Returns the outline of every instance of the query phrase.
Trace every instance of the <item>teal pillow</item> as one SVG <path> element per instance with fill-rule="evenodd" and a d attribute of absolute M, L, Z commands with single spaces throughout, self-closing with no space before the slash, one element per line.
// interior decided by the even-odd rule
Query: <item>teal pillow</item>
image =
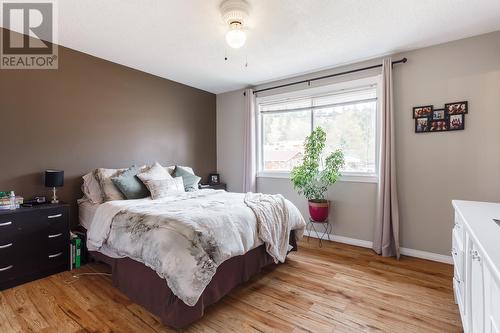
<path fill-rule="evenodd" d="M 198 185 L 201 179 L 201 177 L 199 177 L 194 174 L 187 168 L 179 166 L 176 166 L 174 173 L 175 177 L 182 177 L 184 184 L 185 190 L 186 192 L 195 191 L 199 189 Z"/>
<path fill-rule="evenodd" d="M 150 196 L 150 192 L 141 180 L 136 175 L 141 172 L 141 168 L 136 166 L 132 166 L 120 175 L 116 177 L 112 177 L 111 179 L 113 183 L 123 194 L 127 199 L 139 199 L 144 198 Z"/>

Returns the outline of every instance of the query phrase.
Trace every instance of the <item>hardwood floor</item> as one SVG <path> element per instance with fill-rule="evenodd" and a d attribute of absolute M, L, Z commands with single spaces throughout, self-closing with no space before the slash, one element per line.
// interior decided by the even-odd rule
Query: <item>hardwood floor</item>
<path fill-rule="evenodd" d="M 454 302 L 452 287 L 452 266 L 403 256 L 400 261 L 374 255 L 370 250 L 327 241 L 320 249 L 316 239 L 311 239 L 309 243 L 303 240 L 299 246 L 299 252 L 291 254 L 286 264 L 267 269 L 261 274 L 236 289 L 218 303 L 208 309 L 203 319 L 184 330 L 184 332 L 412 332 L 462 332 L 458 309 Z M 0 292 L 0 332 L 174 332 L 161 324 L 158 319 L 136 304 L 132 303 L 126 296 L 113 287 L 109 277 L 86 275 L 76 279 L 71 276 L 78 273 L 105 272 L 105 267 L 100 264 L 90 264 L 76 271 L 66 272 L 14 288 Z"/>

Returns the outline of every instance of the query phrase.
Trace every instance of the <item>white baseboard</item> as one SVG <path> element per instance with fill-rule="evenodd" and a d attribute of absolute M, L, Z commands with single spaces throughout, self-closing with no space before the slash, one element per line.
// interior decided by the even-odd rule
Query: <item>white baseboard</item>
<path fill-rule="evenodd" d="M 453 260 L 451 256 L 433 253 L 425 251 L 418 250 L 406 248 L 400 248 L 400 253 L 403 255 L 429 260 L 448 264 L 453 264 Z"/>
<path fill-rule="evenodd" d="M 329 239 L 336 242 L 352 245 L 367 248 L 371 248 L 372 246 L 372 242 L 370 241 L 363 240 L 346 237 L 332 234 L 329 234 Z M 304 234 L 305 236 L 309 236 L 314 238 L 318 238 L 316 234 L 313 231 L 312 233 L 305 229 Z M 328 239 L 327 235 L 323 238 L 328 240 Z"/>
<path fill-rule="evenodd" d="M 450 264 L 454 264 L 451 256 L 439 254 L 418 250 L 406 248 L 400 248 L 400 254 L 404 255 L 424 259 L 443 263 Z M 365 240 L 356 239 L 347 237 L 330 234 L 330 240 L 341 243 L 362 247 L 367 248 L 372 248 L 373 242 Z M 314 232 L 310 233 L 307 229 L 303 232 L 305 236 L 309 236 L 314 238 L 318 238 Z M 329 239 L 326 237 L 327 241 Z"/>
<path fill-rule="evenodd" d="M 332 234 L 329 234 L 329 239 L 336 242 L 352 245 L 361 247 L 366 248 L 372 248 L 372 242 L 370 241 L 363 240 L 346 237 Z M 309 236 L 314 238 L 318 238 L 316 234 L 313 231 L 312 233 L 305 229 L 304 234 L 305 236 Z M 325 235 L 324 239 L 328 240 L 328 237 Z"/>

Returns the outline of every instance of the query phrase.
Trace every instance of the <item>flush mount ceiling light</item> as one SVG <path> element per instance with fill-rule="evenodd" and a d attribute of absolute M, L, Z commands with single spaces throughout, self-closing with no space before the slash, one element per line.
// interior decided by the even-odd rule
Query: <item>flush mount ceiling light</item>
<path fill-rule="evenodd" d="M 245 44 L 246 40 L 246 34 L 244 30 L 244 25 L 248 15 L 249 6 L 247 2 L 243 0 L 226 0 L 222 2 L 220 7 L 223 20 L 228 24 L 229 29 L 226 34 L 226 41 L 229 46 L 236 49 L 241 48 Z"/>

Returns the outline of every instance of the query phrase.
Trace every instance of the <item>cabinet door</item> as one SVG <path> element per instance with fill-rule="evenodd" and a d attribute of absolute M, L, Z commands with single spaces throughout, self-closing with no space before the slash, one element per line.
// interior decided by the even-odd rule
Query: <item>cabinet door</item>
<path fill-rule="evenodd" d="M 470 288 L 470 309 L 469 313 L 471 321 L 470 322 L 471 326 L 470 327 L 472 333 L 480 333 L 484 332 L 484 300 L 485 302 L 483 264 L 480 252 L 478 250 L 476 245 L 472 241 L 471 245 L 470 260 L 470 280 L 469 284 Z"/>
<path fill-rule="evenodd" d="M 500 333 L 500 284 L 490 272 L 489 268 L 484 266 L 485 286 L 485 328 L 484 333 Z"/>

